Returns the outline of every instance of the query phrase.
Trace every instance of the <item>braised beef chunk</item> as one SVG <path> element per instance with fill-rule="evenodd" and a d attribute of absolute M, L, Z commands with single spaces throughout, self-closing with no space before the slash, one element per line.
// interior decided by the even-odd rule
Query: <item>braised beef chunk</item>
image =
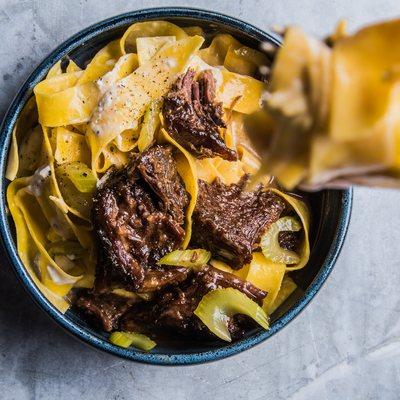
<path fill-rule="evenodd" d="M 123 331 L 140 333 L 149 334 L 155 331 L 156 327 L 154 321 L 156 306 L 154 301 L 144 301 L 133 306 L 124 314 L 120 320 L 119 329 Z"/>
<path fill-rule="evenodd" d="M 122 317 L 120 326 L 122 330 L 148 333 L 153 331 L 166 330 L 174 332 L 189 334 L 202 329 L 200 321 L 194 317 L 193 313 L 201 299 L 203 293 L 195 281 L 188 280 L 191 282 L 180 286 L 168 289 L 158 294 L 156 298 L 152 301 L 135 305 Z"/>
<path fill-rule="evenodd" d="M 298 250 L 298 246 L 300 241 L 300 232 L 284 231 L 279 233 L 278 240 L 279 244 L 282 248 L 296 252 Z"/>
<path fill-rule="evenodd" d="M 142 285 L 139 291 L 141 293 L 149 293 L 159 291 L 165 287 L 171 285 L 177 285 L 184 281 L 187 277 L 191 269 L 184 267 L 160 266 L 150 267 L 150 268 L 146 270 L 144 280 Z"/>
<path fill-rule="evenodd" d="M 140 161 L 137 166 L 142 179 L 148 184 L 148 186 L 154 193 L 159 200 L 159 206 L 161 210 L 167 213 L 180 225 L 184 224 L 185 208 L 188 201 L 188 197 L 185 189 L 175 167 L 175 163 L 172 157 L 172 148 L 164 146 L 155 146 L 141 155 Z"/>
<path fill-rule="evenodd" d="M 190 270 L 185 267 L 177 267 L 167 266 L 151 265 L 145 269 L 143 282 L 137 292 L 141 294 L 150 294 L 156 291 L 159 291 L 170 285 L 177 285 L 184 281 L 188 277 Z M 132 286 L 122 280 L 119 275 L 113 274 L 113 268 L 109 266 L 102 269 L 98 264 L 95 285 L 93 292 L 97 294 L 106 294 L 111 292 L 115 289 L 124 289 L 130 291 L 132 290 Z"/>
<path fill-rule="evenodd" d="M 76 305 L 86 313 L 96 324 L 100 326 L 106 331 L 110 331 L 117 328 L 120 317 L 130 308 L 134 301 L 133 300 L 118 296 L 110 293 L 110 294 L 101 295 L 93 294 L 86 294 L 82 296 L 77 300 Z"/>
<path fill-rule="evenodd" d="M 134 305 L 122 318 L 121 328 L 125 330 L 137 330 L 144 331 L 148 329 L 160 328 L 188 334 L 198 333 L 208 334 L 208 330 L 194 314 L 194 312 L 203 296 L 211 290 L 230 287 L 237 289 L 259 304 L 261 304 L 267 293 L 249 283 L 244 281 L 233 275 L 210 266 L 205 266 L 190 279 L 180 286 L 171 288 L 163 292 L 151 303 Z M 237 316 L 229 320 L 228 328 L 234 337 L 238 337 L 243 331 L 244 327 L 249 325 L 248 319 L 243 316 Z"/>
<path fill-rule="evenodd" d="M 159 258 L 178 247 L 184 238 L 184 213 L 189 199 L 181 180 L 176 170 L 171 147 L 158 145 L 151 148 L 134 160 L 124 169 L 116 172 L 100 187 L 94 197 L 93 218 L 93 223 L 102 253 L 102 265 L 98 269 L 97 280 L 104 281 L 117 278 L 134 290 L 140 289 L 146 276 L 146 269 L 155 263 Z"/>
<path fill-rule="evenodd" d="M 220 128 L 227 128 L 222 118 L 222 103 L 215 103 L 215 80 L 211 71 L 205 71 L 197 82 L 195 79 L 195 70 L 189 69 L 186 73 L 179 78 L 166 97 L 163 106 L 163 114 L 168 133 L 178 142 L 184 147 L 200 158 L 205 157 L 212 157 L 219 156 L 227 160 L 237 160 L 237 153 L 227 147 L 220 133 Z"/>
<path fill-rule="evenodd" d="M 244 187 L 248 178 L 244 177 L 238 184 L 225 185 L 218 178 L 211 184 L 199 180 L 199 195 L 193 217 L 193 229 L 191 245 L 210 250 L 214 256 L 222 259 L 235 269 L 239 269 L 245 264 L 251 261 L 254 248 L 259 240 L 261 235 L 269 225 L 277 220 L 284 209 L 284 203 L 279 196 L 270 191 L 260 188 L 255 191 L 245 191 Z"/>
<path fill-rule="evenodd" d="M 212 290 L 231 287 L 240 291 L 252 300 L 256 302 L 261 306 L 263 301 L 267 294 L 266 292 L 256 287 L 249 282 L 245 281 L 234 275 L 210 266 L 205 266 L 197 274 L 196 279 L 200 287 L 203 287 L 204 294 Z"/>

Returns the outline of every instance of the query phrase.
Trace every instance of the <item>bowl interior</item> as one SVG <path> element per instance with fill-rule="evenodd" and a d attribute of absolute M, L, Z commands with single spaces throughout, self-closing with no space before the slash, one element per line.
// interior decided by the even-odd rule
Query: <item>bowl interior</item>
<path fill-rule="evenodd" d="M 232 344 L 226 344 L 219 341 L 197 342 L 188 340 L 181 337 L 162 340 L 152 353 L 145 353 L 132 349 L 121 349 L 108 343 L 108 334 L 94 329 L 72 308 L 64 315 L 56 311 L 38 291 L 25 272 L 16 252 L 13 222 L 6 217 L 6 208 L 4 195 L 7 183 L 4 177 L 4 161 L 3 163 L 3 185 L 2 206 L 4 219 L 2 229 L 5 246 L 17 273 L 36 302 L 62 326 L 79 338 L 99 348 L 133 360 L 162 364 L 189 364 L 218 359 L 234 354 L 262 341 L 276 332 L 296 316 L 315 294 L 328 275 L 333 265 L 344 238 L 350 212 L 351 195 L 350 191 L 324 191 L 306 195 L 312 210 L 311 241 L 312 250 L 310 261 L 306 268 L 291 275 L 299 287 L 271 317 L 271 328 L 268 332 L 257 329 L 251 331 L 241 340 Z M 215 33 L 230 33 L 243 43 L 257 49 L 261 40 L 277 44 L 277 38 L 240 21 L 213 13 L 181 9 L 153 9 L 119 16 L 89 28 L 69 41 L 68 45 L 61 46 L 50 57 L 45 68 L 43 64 L 38 68 L 36 78 L 44 73 L 52 63 L 62 57 L 68 56 L 81 66 L 85 65 L 101 47 L 110 41 L 121 36 L 126 28 L 132 23 L 138 20 L 164 19 L 182 26 L 201 26 L 210 38 Z M 7 116 L 3 128 L 3 158 L 4 160 L 9 144 L 12 126 L 7 126 Z M 31 94 L 34 83 L 31 77 L 22 90 L 21 98 L 27 99 Z"/>

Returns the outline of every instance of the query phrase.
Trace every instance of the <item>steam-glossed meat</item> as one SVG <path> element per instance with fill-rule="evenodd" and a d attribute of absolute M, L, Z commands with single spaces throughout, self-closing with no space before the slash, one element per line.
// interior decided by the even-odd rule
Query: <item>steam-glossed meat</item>
<path fill-rule="evenodd" d="M 209 249 L 214 255 L 226 261 L 232 268 L 238 269 L 252 260 L 252 253 L 262 234 L 269 225 L 277 220 L 285 207 L 283 201 L 271 191 L 260 189 L 251 192 L 243 191 L 247 178 L 243 178 L 238 184 L 225 185 L 218 178 L 211 184 L 199 180 L 199 194 L 193 218 L 192 246 Z"/>
<path fill-rule="evenodd" d="M 252 300 L 261 305 L 267 293 L 248 282 L 244 281 L 232 274 L 228 273 L 207 265 L 200 270 L 186 287 L 180 288 L 175 288 L 163 294 L 160 302 L 161 306 L 157 309 L 157 318 L 156 322 L 159 326 L 166 327 L 177 331 L 190 330 L 202 330 L 202 325 L 198 319 L 193 314 L 203 296 L 213 290 L 224 288 L 233 288 L 239 290 Z"/>
<path fill-rule="evenodd" d="M 99 242 L 102 254 L 99 265 L 97 280 L 102 281 L 113 280 L 117 278 L 134 290 L 140 289 L 146 277 L 146 270 L 164 255 L 179 247 L 184 237 L 184 213 L 188 203 L 188 197 L 181 180 L 176 170 L 172 154 L 172 148 L 168 146 L 154 146 L 142 154 L 124 169 L 114 173 L 97 192 L 94 199 L 93 223 Z"/>
<path fill-rule="evenodd" d="M 105 277 L 102 273 L 101 278 L 102 282 L 97 282 L 95 290 L 85 292 L 77 300 L 76 305 L 97 325 L 101 327 L 106 331 L 110 331 L 118 328 L 120 318 L 140 297 L 131 298 L 118 295 L 112 292 L 115 289 L 129 289 L 129 285 L 125 285 L 116 277 L 108 275 Z M 190 271 L 187 267 L 168 267 L 156 266 L 145 270 L 145 276 L 139 292 L 141 294 L 150 294 L 161 290 L 169 286 L 175 286 L 185 281 Z"/>
<path fill-rule="evenodd" d="M 167 286 L 174 285 L 178 285 L 184 281 L 185 281 L 190 271 L 187 267 L 178 267 L 154 265 L 149 265 L 144 271 L 144 278 L 139 290 L 138 288 L 136 292 L 140 293 L 147 294 L 162 290 Z M 111 293 L 115 289 L 124 289 L 129 291 L 132 290 L 132 285 L 121 279 L 121 277 L 117 274 L 113 273 L 113 268 L 109 266 L 105 266 L 104 262 L 100 262 L 97 268 L 96 283 L 95 281 L 94 295 Z"/>
<path fill-rule="evenodd" d="M 117 328 L 121 316 L 128 310 L 135 300 L 109 293 L 110 294 L 85 294 L 78 299 L 76 305 L 84 311 L 96 324 L 100 326 L 106 331 L 110 331 Z"/>
<path fill-rule="evenodd" d="M 278 240 L 280 246 L 285 249 L 292 251 L 298 251 L 298 248 L 300 240 L 300 233 L 298 232 L 287 231 L 283 231 L 279 233 Z"/>
<path fill-rule="evenodd" d="M 186 280 L 187 276 L 191 270 L 185 267 L 159 266 L 157 265 L 146 270 L 144 280 L 139 291 L 141 293 L 151 293 L 162 289 L 167 286 L 177 285 Z"/>
<path fill-rule="evenodd" d="M 168 133 L 178 142 L 184 147 L 200 158 L 205 157 L 212 157 L 219 156 L 227 160 L 235 161 L 238 158 L 236 152 L 228 148 L 221 136 L 220 129 L 227 128 L 222 118 L 222 103 L 215 103 L 215 79 L 210 71 L 205 71 L 197 82 L 195 79 L 195 70 L 189 69 L 186 73 L 179 78 L 164 100 L 163 110 L 163 114 Z"/>
<path fill-rule="evenodd" d="M 197 317 L 193 314 L 203 296 L 210 291 L 217 289 L 231 287 L 239 290 L 254 301 L 261 305 L 267 293 L 249 283 L 244 281 L 229 273 L 217 269 L 210 266 L 205 266 L 189 280 L 179 287 L 175 287 L 165 291 L 161 294 L 151 303 L 134 305 L 126 314 L 122 319 L 121 326 L 122 330 L 135 331 L 144 331 L 154 329 L 166 329 L 186 334 L 201 333 L 208 334 L 208 330 Z M 242 316 L 237 316 L 229 321 L 228 327 L 233 337 L 238 337 L 243 332 L 243 328 L 249 323 L 248 319 Z"/>

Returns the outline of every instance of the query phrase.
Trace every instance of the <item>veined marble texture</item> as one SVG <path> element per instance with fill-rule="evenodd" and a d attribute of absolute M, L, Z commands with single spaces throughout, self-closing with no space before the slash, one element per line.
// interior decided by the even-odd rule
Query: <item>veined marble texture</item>
<path fill-rule="evenodd" d="M 217 400 L 236 399 L 269 400 L 281 399 L 302 400 L 400 400 L 400 191 L 356 189 L 351 223 L 345 244 L 336 266 L 321 291 L 301 315 L 287 327 L 265 343 L 231 358 L 205 365 L 173 368 L 136 364 L 93 350 L 71 338 L 36 308 L 14 276 L 2 253 L 0 274 L 0 399 L 4 400 L 131 399 Z M 399 16 L 400 0 L 272 0 L 268 1 L 242 0 L 199 0 L 195 2 L 114 0 L 110 1 L 82 0 L 0 0 L 0 111 L 2 116 L 20 85 L 42 58 L 63 41 L 81 29 L 102 19 L 127 11 L 148 7 L 172 5 L 192 6 L 220 11 L 245 20 L 265 29 L 274 24 L 297 24 L 322 37 L 332 30 L 340 18 L 347 17 L 351 30 L 369 22 Z"/>

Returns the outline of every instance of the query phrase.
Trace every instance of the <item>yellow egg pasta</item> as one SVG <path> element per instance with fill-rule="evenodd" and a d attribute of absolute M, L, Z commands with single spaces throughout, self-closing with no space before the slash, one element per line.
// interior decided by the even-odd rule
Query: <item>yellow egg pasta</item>
<path fill-rule="evenodd" d="M 41 280 L 46 287 L 59 296 L 63 296 L 71 289 L 72 285 L 78 281 L 81 277 L 71 275 L 61 269 L 50 256 L 46 250 L 45 246 L 47 241 L 46 234 L 49 225 L 42 213 L 39 205 L 28 191 L 26 187 L 19 189 L 14 195 L 10 192 L 10 196 L 14 196 L 13 199 L 18 210 L 21 214 L 30 236 L 33 242 L 39 251 L 38 256 L 44 259 L 42 261 L 34 260 L 34 263 L 38 262 L 37 266 L 40 271 Z M 55 275 L 58 279 L 54 279 Z"/>
<path fill-rule="evenodd" d="M 227 53 L 230 48 L 234 49 L 240 47 L 241 43 L 232 36 L 228 34 L 217 34 L 213 39 L 209 47 L 200 50 L 199 53 L 200 57 L 208 64 L 214 66 L 220 66 L 224 64 L 225 58 Z"/>
<path fill-rule="evenodd" d="M 134 150 L 136 146 L 137 148 L 138 143 L 138 140 L 140 133 L 138 130 L 134 129 L 129 129 L 124 131 L 114 139 L 114 142 L 117 149 L 121 152 L 128 152 Z"/>
<path fill-rule="evenodd" d="M 252 262 L 247 266 L 242 268 L 247 271 L 244 279 L 268 293 L 264 301 L 263 308 L 268 312 L 271 306 L 274 302 L 279 292 L 286 268 L 285 264 L 279 263 L 275 263 L 266 259 L 262 253 L 254 252 Z"/>
<path fill-rule="evenodd" d="M 126 30 L 124 34 L 120 40 L 120 49 L 123 54 L 128 53 L 133 53 L 137 52 L 137 39 L 143 37 L 150 37 L 148 38 L 167 36 L 171 37 L 172 36 L 179 40 L 185 38 L 187 35 L 183 29 L 174 24 L 167 21 L 150 21 L 144 22 L 136 23 L 132 25 Z"/>
<path fill-rule="evenodd" d="M 229 71 L 241 74 L 246 75 L 252 76 L 260 71 L 260 67 L 268 67 L 269 61 L 266 55 L 254 49 L 244 46 L 237 47 L 236 45 L 231 45 L 228 50 L 224 60 L 224 65 Z"/>
<path fill-rule="evenodd" d="M 245 114 L 251 114 L 261 109 L 263 101 L 263 96 L 266 92 L 266 85 L 262 82 L 251 77 L 242 75 L 227 71 L 222 71 L 222 82 L 219 86 L 219 89 L 217 93 L 217 100 L 221 101 L 226 108 Z"/>
<path fill-rule="evenodd" d="M 58 76 L 62 74 L 62 71 L 61 66 L 62 60 L 59 60 L 50 68 L 46 76 L 46 79 L 49 79 L 53 77 Z"/>
<path fill-rule="evenodd" d="M 173 36 L 157 36 L 155 37 L 142 37 L 136 39 L 137 45 L 137 50 L 138 62 L 139 66 L 143 65 L 151 59 L 166 43 L 175 42 L 177 37 Z"/>
<path fill-rule="evenodd" d="M 68 63 L 66 70 L 67 73 L 73 72 L 77 72 L 82 70 L 71 58 L 70 60 L 69 58 Z"/>
<path fill-rule="evenodd" d="M 31 97 L 24 106 L 14 127 L 12 134 L 12 139 L 8 159 L 6 174 L 6 179 L 13 180 L 19 176 L 20 162 L 21 156 L 19 147 L 21 143 L 26 137 L 27 132 L 33 129 L 37 124 L 37 109 L 35 97 Z"/>
<path fill-rule="evenodd" d="M 72 203 L 64 200 L 64 195 L 70 191 L 66 190 L 63 194 L 60 188 L 60 184 L 65 183 L 65 181 L 61 181 L 62 177 L 60 173 L 57 174 L 54 157 L 54 149 L 53 149 L 56 145 L 56 139 L 54 130 L 43 127 L 44 146 L 46 157 L 47 166 L 50 171 L 50 176 L 52 187 L 52 195 L 58 199 L 59 203 L 64 204 L 66 209 L 72 214 L 82 219 L 87 221 L 89 220 L 88 215 L 83 215 L 82 212 L 86 212 L 88 211 L 87 207 L 83 207 L 79 209 L 75 207 L 80 204 L 85 203 L 85 199 Z M 75 197 L 71 197 L 67 200 L 72 200 L 76 199 Z M 60 171 L 61 165 L 58 167 L 58 171 Z M 52 142 L 54 143 L 52 147 Z M 65 184 L 63 187 L 65 188 Z"/>
<path fill-rule="evenodd" d="M 293 266 L 287 266 L 286 269 L 288 271 L 297 270 L 303 268 L 307 263 L 309 259 L 310 255 L 309 228 L 310 230 L 310 212 L 306 204 L 302 200 L 298 198 L 283 192 L 277 189 L 270 189 L 283 198 L 293 209 L 296 214 L 300 220 L 303 228 L 303 238 L 299 250 L 300 259 L 299 263 Z"/>
<path fill-rule="evenodd" d="M 117 61 L 122 55 L 119 45 L 119 41 L 117 40 L 111 42 L 98 52 L 87 66 L 80 76 L 77 83 L 80 85 L 90 82 L 92 82 L 100 78 L 108 72 L 112 70 L 114 66 Z"/>
<path fill-rule="evenodd" d="M 35 265 L 35 261 L 40 253 L 31 237 L 22 212 L 17 205 L 16 201 L 16 195 L 20 190 L 24 190 L 29 181 L 29 178 L 20 178 L 13 181 L 9 186 L 7 190 L 7 199 L 10 211 L 14 221 L 16 229 L 17 247 L 19 256 L 33 282 L 47 299 L 51 303 L 61 312 L 63 313 L 67 311 L 70 305 L 65 299 L 48 288 L 43 282 L 37 273 Z"/>
<path fill-rule="evenodd" d="M 84 135 L 72 131 L 63 127 L 59 127 L 54 129 L 54 133 L 56 137 L 56 149 L 54 155 L 55 161 L 59 164 L 67 163 L 71 162 L 78 161 L 88 164 L 90 161 L 90 151 L 87 145 L 86 139 Z"/>
<path fill-rule="evenodd" d="M 182 28 L 185 33 L 190 36 L 205 36 L 204 30 L 201 27 L 197 26 L 190 26 L 188 27 L 184 27 Z"/>
<path fill-rule="evenodd" d="M 83 72 L 78 71 L 59 75 L 45 80 L 36 85 L 34 89 L 39 115 L 39 121 L 43 126 L 50 127 L 56 127 L 87 122 L 90 118 L 99 98 L 99 92 L 95 83 L 90 81 L 82 84 L 77 84 Z"/>
<path fill-rule="evenodd" d="M 212 183 L 216 178 L 220 176 L 218 171 L 215 165 L 215 159 L 213 158 L 206 158 L 204 159 L 196 159 L 195 162 L 198 179 L 200 179 L 208 183 Z"/>
<path fill-rule="evenodd" d="M 289 276 L 285 275 L 283 279 L 278 293 L 273 302 L 268 305 L 267 309 L 264 308 L 269 315 L 273 314 L 286 300 L 297 288 L 296 284 Z"/>
<path fill-rule="evenodd" d="M 181 27 L 166 21 L 149 21 L 132 24 L 120 39 L 113 40 L 98 51 L 88 63 L 80 64 L 66 57 L 54 63 L 43 81 L 35 86 L 34 93 L 21 112 L 13 132 L 6 176 L 11 181 L 7 190 L 7 200 L 16 229 L 18 253 L 28 273 L 43 295 L 62 313 L 68 309 L 74 288 L 93 288 L 99 253 L 93 217 L 94 194 L 115 171 L 126 167 L 155 144 L 170 144 L 177 171 L 190 198 L 185 213 L 184 227 L 185 235 L 177 252 L 188 252 L 187 257 L 202 254 L 208 256 L 202 260 L 189 260 L 193 265 L 208 264 L 249 282 L 268 293 L 263 309 L 256 307 L 262 314 L 270 313 L 284 301 L 295 285 L 287 276 L 287 271 L 304 267 L 309 257 L 308 231 L 309 215 L 304 203 L 289 195 L 276 190 L 302 222 L 303 234 L 299 264 L 288 266 L 267 260 L 255 244 L 253 260 L 239 270 L 211 257 L 210 250 L 194 251 L 192 238 L 193 216 L 198 198 L 200 179 L 210 184 L 217 179 L 227 185 L 238 183 L 246 174 L 253 175 L 259 168 L 260 160 L 252 148 L 249 137 L 254 128 L 245 122 L 262 113 L 267 84 L 255 78 L 258 68 L 267 61 L 264 55 L 245 46 L 229 34 L 216 35 L 204 49 L 205 33 L 201 27 Z M 227 147 L 237 152 L 237 160 L 228 161 L 220 157 L 197 158 L 169 132 L 163 119 L 167 104 L 164 100 L 179 77 L 190 69 L 194 69 L 196 81 L 206 71 L 211 71 L 215 81 L 215 102 L 222 102 L 223 121 L 217 129 Z M 112 288 L 111 294 L 137 301 L 151 301 L 155 293 L 138 293 L 122 288 Z M 198 95 L 194 86 L 192 101 Z M 242 304 L 255 304 L 246 300 Z"/>
<path fill-rule="evenodd" d="M 103 95 L 115 85 L 121 79 L 131 74 L 139 65 L 138 59 L 138 55 L 134 53 L 130 53 L 124 55 L 119 58 L 117 62 L 113 66 L 113 68 L 103 75 L 96 80 L 96 83 L 101 95 Z"/>

